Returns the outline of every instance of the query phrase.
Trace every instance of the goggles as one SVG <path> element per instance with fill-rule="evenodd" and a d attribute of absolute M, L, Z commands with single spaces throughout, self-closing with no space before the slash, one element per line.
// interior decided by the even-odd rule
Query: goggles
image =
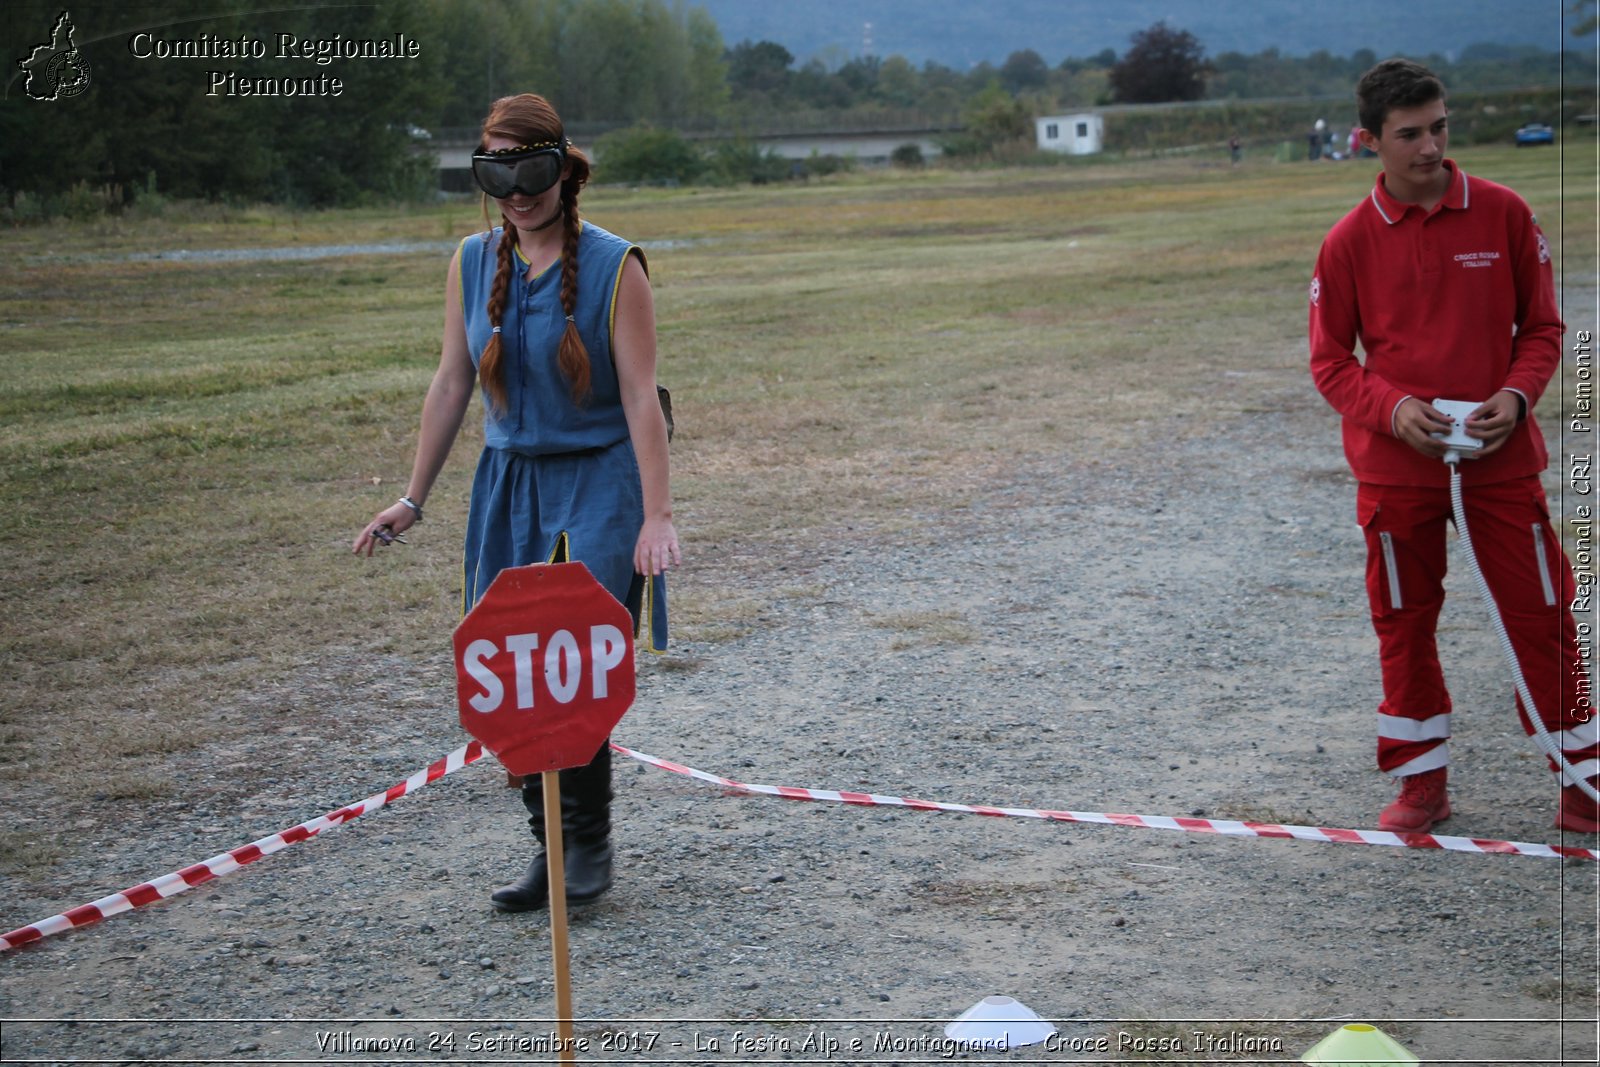
<path fill-rule="evenodd" d="M 558 181 L 567 155 L 567 141 L 558 141 L 495 151 L 479 151 L 471 156 L 471 168 L 475 181 L 489 197 L 503 199 L 517 193 L 532 197 L 544 192 Z"/>

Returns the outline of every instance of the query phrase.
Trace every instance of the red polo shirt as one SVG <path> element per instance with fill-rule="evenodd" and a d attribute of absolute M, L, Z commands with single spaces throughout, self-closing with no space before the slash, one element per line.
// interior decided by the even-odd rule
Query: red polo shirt
<path fill-rule="evenodd" d="M 1392 417 L 1405 397 L 1483 401 L 1501 389 L 1513 389 L 1526 399 L 1527 415 L 1495 454 L 1460 463 L 1465 484 L 1485 484 L 1543 472 L 1549 456 L 1531 413 L 1559 363 L 1564 329 L 1555 299 L 1549 246 L 1526 203 L 1509 188 L 1467 175 L 1448 160 L 1452 178 L 1446 196 L 1430 211 L 1397 201 L 1387 192 L 1382 172 L 1372 193 L 1330 231 L 1319 253 L 1310 292 L 1309 330 L 1312 374 L 1319 391 L 1342 416 L 1345 453 L 1358 480 L 1387 485 L 1448 486 L 1448 466 L 1415 451 L 1394 435 Z M 1365 359 L 1354 354 L 1358 339 Z"/>

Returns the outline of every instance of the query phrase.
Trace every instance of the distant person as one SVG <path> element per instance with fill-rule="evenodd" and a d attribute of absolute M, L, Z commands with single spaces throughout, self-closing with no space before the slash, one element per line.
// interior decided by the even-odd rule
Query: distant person
<path fill-rule="evenodd" d="M 1435 626 L 1443 599 L 1450 474 L 1438 435 L 1452 426 L 1429 402 L 1435 398 L 1482 402 L 1466 423 L 1466 432 L 1485 444 L 1460 464 L 1467 522 L 1479 565 L 1497 602 L 1534 701 L 1548 729 L 1579 776 L 1593 783 L 1600 774 L 1600 752 L 1570 606 L 1576 586 L 1539 482 L 1549 457 L 1532 412 L 1559 363 L 1564 329 L 1556 303 L 1548 243 L 1525 202 L 1508 188 L 1466 174 L 1447 155 L 1447 109 L 1443 84 L 1430 70 L 1406 59 L 1381 62 L 1362 77 L 1357 90 L 1362 143 L 1382 160 L 1374 190 L 1330 231 L 1319 253 L 1310 290 L 1310 366 L 1318 390 L 1343 417 L 1343 446 L 1358 483 L 1357 517 L 1365 532 L 1367 593 L 1380 651 L 1383 699 L 1378 709 L 1377 766 L 1399 781 L 1399 796 L 1378 817 L 1383 830 L 1425 832 L 1451 815 L 1447 784 L 1452 707 L 1436 650 Z M 1555 826 L 1579 833 L 1600 831 L 1600 809 L 1573 781 L 1558 773 L 1561 788 Z"/>
<path fill-rule="evenodd" d="M 1308 152 L 1308 161 L 1319 161 L 1322 151 L 1322 135 L 1319 129 L 1313 128 L 1307 136 Z"/>
<path fill-rule="evenodd" d="M 484 122 L 472 165 L 474 178 L 500 214 L 500 225 L 462 240 L 446 274 L 442 357 L 424 401 L 416 456 L 406 495 L 374 517 L 354 540 L 354 552 L 368 555 L 417 523 L 478 385 L 485 402 L 485 445 L 477 466 L 467 518 L 463 605 L 470 609 L 504 567 L 581 560 L 601 584 L 629 609 L 655 649 L 666 645 L 665 570 L 681 561 L 669 490 L 667 428 L 655 381 L 656 343 L 652 295 L 641 250 L 579 216 L 578 197 L 591 172 L 586 157 L 566 139 L 560 118 L 544 98 L 527 94 L 496 100 Z M 605 743 L 589 765 L 559 772 L 567 901 L 582 904 L 600 896 L 612 883 L 611 752 Z M 529 911 L 547 905 L 546 858 L 541 848 L 520 879 L 492 893 L 491 904 L 501 911 Z M 534 836 L 544 844 L 543 795 L 538 775 L 520 783 Z"/>
<path fill-rule="evenodd" d="M 1361 128 L 1359 122 L 1351 126 L 1348 136 L 1347 143 L 1347 157 L 1353 159 L 1357 157 L 1361 150 L 1360 131 Z"/>
<path fill-rule="evenodd" d="M 1238 165 L 1241 159 L 1241 142 L 1239 136 L 1235 135 L 1230 138 L 1229 142 L 1230 158 L 1233 165 Z"/>

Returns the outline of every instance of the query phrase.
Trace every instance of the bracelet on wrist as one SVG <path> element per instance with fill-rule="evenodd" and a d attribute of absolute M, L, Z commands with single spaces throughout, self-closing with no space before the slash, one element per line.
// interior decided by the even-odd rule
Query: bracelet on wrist
<path fill-rule="evenodd" d="M 407 495 L 400 498 L 397 502 L 407 507 L 414 513 L 415 522 L 419 524 L 423 521 L 423 509 L 421 505 L 416 502 Z"/>

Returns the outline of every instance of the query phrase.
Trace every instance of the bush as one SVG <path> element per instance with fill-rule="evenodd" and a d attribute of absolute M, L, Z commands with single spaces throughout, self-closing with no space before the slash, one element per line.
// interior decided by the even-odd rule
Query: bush
<path fill-rule="evenodd" d="M 15 191 L 0 209 L 0 221 L 13 226 L 40 223 L 62 218 L 75 222 L 96 222 L 108 216 L 120 214 L 124 208 L 122 188 L 116 184 L 93 186 L 80 180 L 62 193 L 44 196 L 24 190 Z"/>
<path fill-rule="evenodd" d="M 706 178 L 721 184 L 734 184 L 745 182 L 760 184 L 785 180 L 794 175 L 794 164 L 771 149 L 763 150 L 752 142 L 736 139 L 715 142 L 706 159 Z"/>
<path fill-rule="evenodd" d="M 831 154 L 821 154 L 813 150 L 804 162 L 803 170 L 806 175 L 823 176 L 853 170 L 856 162 L 853 158 Z"/>
<path fill-rule="evenodd" d="M 606 133 L 596 143 L 596 178 L 608 182 L 637 182 L 675 184 L 693 182 L 706 168 L 701 154 L 693 144 L 674 131 L 658 129 L 648 125 L 640 125 Z"/>
<path fill-rule="evenodd" d="M 992 84 L 972 99 L 963 113 L 966 135 L 978 141 L 987 149 L 1011 141 L 1032 140 L 1033 126 L 1028 108 L 1024 103 Z"/>
<path fill-rule="evenodd" d="M 97 220 L 106 215 L 118 212 L 122 205 L 122 195 L 120 186 L 104 185 L 94 189 L 85 182 L 80 181 L 74 184 L 68 192 L 61 197 L 60 214 L 73 221 L 86 222 Z"/>
<path fill-rule="evenodd" d="M 155 170 L 147 171 L 146 181 L 143 186 L 132 186 L 127 214 L 135 218 L 142 219 L 159 218 L 165 214 L 169 201 L 157 188 Z"/>
<path fill-rule="evenodd" d="M 8 203 L 0 210 L 0 221 L 13 226 L 35 224 L 47 220 L 46 205 L 41 197 L 27 191 L 18 191 L 11 196 Z"/>
<path fill-rule="evenodd" d="M 938 143 L 943 157 L 954 160 L 974 159 L 986 153 L 988 145 L 978 138 L 965 133 L 956 133 L 939 138 Z"/>
<path fill-rule="evenodd" d="M 923 166 L 925 161 L 921 146 L 914 142 L 900 145 L 892 150 L 890 158 L 893 165 L 908 168 L 919 168 Z"/>

